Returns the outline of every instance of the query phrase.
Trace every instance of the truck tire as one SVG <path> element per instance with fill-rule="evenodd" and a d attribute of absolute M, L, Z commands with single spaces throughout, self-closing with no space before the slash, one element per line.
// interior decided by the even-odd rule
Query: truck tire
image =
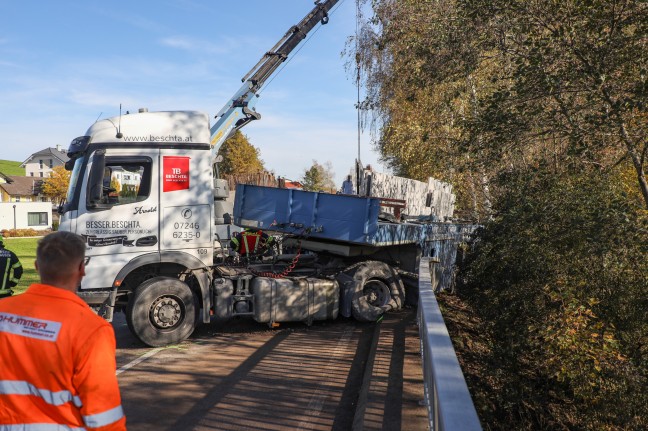
<path fill-rule="evenodd" d="M 399 309 L 403 306 L 405 294 L 403 283 L 396 271 L 384 262 L 376 261 L 365 261 L 354 266 L 347 274 L 355 280 L 355 289 L 351 303 L 352 315 L 356 320 L 370 322 L 378 320 L 386 311 Z"/>
<path fill-rule="evenodd" d="M 197 299 L 188 285 L 178 279 L 167 277 L 158 277 L 147 280 L 137 287 L 127 306 L 126 315 L 128 325 L 135 336 L 145 344 L 152 347 L 164 346 L 181 342 L 190 336 L 194 329 L 198 310 Z"/>

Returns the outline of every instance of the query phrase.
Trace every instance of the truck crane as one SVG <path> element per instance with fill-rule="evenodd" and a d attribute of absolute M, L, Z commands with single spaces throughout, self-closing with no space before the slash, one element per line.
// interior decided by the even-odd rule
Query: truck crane
<path fill-rule="evenodd" d="M 328 12 L 332 9 L 339 0 L 328 0 L 323 3 L 317 1 L 314 8 L 298 24 L 291 27 L 286 33 L 260 60 L 242 79 L 243 85 L 223 107 L 216 116 L 217 121 L 211 127 L 210 144 L 212 148 L 212 157 L 216 157 L 221 146 L 234 132 L 250 122 L 262 118 L 255 110 L 256 101 L 258 97 L 257 93 L 268 79 L 272 76 L 284 61 L 288 58 L 290 54 L 318 23 L 327 24 L 329 20 Z"/>
<path fill-rule="evenodd" d="M 247 318 L 273 326 L 285 322 L 311 322 L 337 318 L 339 314 L 365 321 L 374 321 L 387 311 L 403 307 L 406 295 L 402 274 L 416 272 L 420 255 L 429 253 L 429 233 L 424 225 L 380 223 L 380 200 L 376 198 L 238 185 L 233 208 L 225 206 L 226 182 L 218 178 L 218 149 L 232 133 L 261 116 L 254 110 L 259 89 L 318 22 L 325 24 L 337 0 L 317 1 L 314 8 L 275 45 L 243 79 L 243 85 L 218 113 L 211 128 L 207 114 L 195 111 L 139 112 L 97 121 L 82 136 L 72 140 L 68 152 L 71 175 L 66 203 L 60 208 L 61 218 L 59 229 L 80 234 L 86 242 L 86 273 L 77 294 L 109 322 L 117 311 L 124 311 L 129 330 L 146 345 L 161 346 L 180 342 L 190 336 L 196 326 L 216 319 Z M 223 249 L 231 226 L 274 233 L 281 241 L 281 248 L 276 253 L 247 260 L 238 259 L 235 253 Z"/>
<path fill-rule="evenodd" d="M 216 213 L 217 222 L 226 223 L 226 217 L 231 215 L 231 206 L 226 199 L 229 195 L 228 183 L 220 178 L 220 173 L 218 169 L 218 153 L 223 143 L 235 132 L 251 122 L 260 119 L 261 115 L 256 111 L 255 106 L 258 99 L 258 92 L 266 82 L 288 58 L 291 53 L 319 22 L 324 26 L 329 20 L 329 12 L 339 0 L 326 0 L 323 4 L 317 0 L 312 10 L 297 24 L 291 27 L 285 34 L 258 62 L 242 79 L 243 85 L 222 108 L 215 117 L 216 120 L 210 129 L 210 141 L 214 174 L 214 182 Z M 219 229 L 219 233 L 227 236 L 229 232 Z"/>

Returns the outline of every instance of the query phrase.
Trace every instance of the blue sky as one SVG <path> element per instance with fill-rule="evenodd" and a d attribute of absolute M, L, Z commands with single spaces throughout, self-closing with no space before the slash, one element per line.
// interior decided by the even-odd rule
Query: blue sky
<path fill-rule="evenodd" d="M 0 1 L 1 21 L 0 34 L 0 159 L 22 161 L 35 151 L 59 144 L 66 149 L 72 138 L 82 135 L 96 119 L 118 115 L 120 102 L 124 111 L 146 107 L 151 111 L 174 110 L 200 110 L 213 117 L 240 86 L 240 80 L 292 25 L 297 24 L 313 6 L 313 0 L 248 0 L 242 1 L 204 0 L 119 1 Z M 347 38 L 355 33 L 355 0 L 340 0 L 326 26 L 321 26 L 262 91 L 256 108 L 263 118 L 241 129 L 259 150 L 268 170 L 292 179 L 300 178 L 313 161 L 332 163 L 338 187 L 351 168 L 358 151 L 356 100 L 357 96 L 353 77 L 344 68 L 346 59 L 341 56 Z M 362 162 L 384 171 L 370 145 L 370 133 L 365 130 L 360 141 Z"/>

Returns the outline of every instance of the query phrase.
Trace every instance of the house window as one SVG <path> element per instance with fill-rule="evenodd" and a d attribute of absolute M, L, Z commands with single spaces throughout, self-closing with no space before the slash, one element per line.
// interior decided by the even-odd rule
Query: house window
<path fill-rule="evenodd" d="M 43 172 L 39 172 L 39 176 L 42 177 L 44 176 Z"/>
<path fill-rule="evenodd" d="M 28 212 L 28 225 L 31 226 L 47 226 L 48 224 L 48 213 L 46 212 Z"/>
<path fill-rule="evenodd" d="M 53 159 L 49 159 L 49 167 L 52 168 L 53 168 Z"/>
<path fill-rule="evenodd" d="M 32 176 L 34 176 L 34 172 L 30 172 L 30 176 L 34 177 Z"/>
<path fill-rule="evenodd" d="M 42 169 L 43 169 L 43 160 L 39 160 L 39 168 Z"/>

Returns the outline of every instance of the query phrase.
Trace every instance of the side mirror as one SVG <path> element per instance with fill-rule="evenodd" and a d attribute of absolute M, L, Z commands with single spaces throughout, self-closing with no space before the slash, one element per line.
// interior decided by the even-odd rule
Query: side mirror
<path fill-rule="evenodd" d="M 63 215 L 66 211 L 66 203 L 65 199 L 63 199 L 57 208 L 57 212 L 59 215 Z"/>

